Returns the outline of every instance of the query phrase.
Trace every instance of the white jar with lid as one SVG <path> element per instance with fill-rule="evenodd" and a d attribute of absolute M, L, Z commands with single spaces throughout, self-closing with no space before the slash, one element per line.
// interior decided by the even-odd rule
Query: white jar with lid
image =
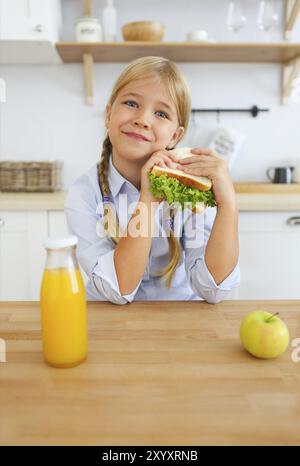
<path fill-rule="evenodd" d="M 76 27 L 76 38 L 77 42 L 102 42 L 102 28 L 100 23 L 98 19 L 92 17 L 86 16 L 77 20 Z"/>
<path fill-rule="evenodd" d="M 206 31 L 204 30 L 195 30 L 187 33 L 187 40 L 190 41 L 208 41 L 208 35 Z"/>

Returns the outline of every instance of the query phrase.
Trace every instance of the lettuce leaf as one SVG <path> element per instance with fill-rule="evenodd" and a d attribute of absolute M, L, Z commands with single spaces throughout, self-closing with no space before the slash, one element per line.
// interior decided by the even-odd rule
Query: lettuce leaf
<path fill-rule="evenodd" d="M 207 191 L 202 191 L 185 185 L 178 180 L 174 178 L 163 175 L 159 176 L 150 172 L 148 174 L 150 182 L 150 190 L 154 196 L 158 198 L 158 199 L 165 198 L 169 205 L 173 203 L 178 203 L 183 210 L 186 206 L 185 203 L 189 203 L 188 207 L 194 208 L 198 202 L 203 202 L 208 207 L 214 207 L 217 205 L 214 197 L 213 191 L 211 189 Z"/>

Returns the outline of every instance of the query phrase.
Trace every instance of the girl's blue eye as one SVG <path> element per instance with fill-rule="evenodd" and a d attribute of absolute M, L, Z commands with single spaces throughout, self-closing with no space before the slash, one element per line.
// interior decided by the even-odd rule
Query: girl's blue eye
<path fill-rule="evenodd" d="M 136 105 L 136 102 L 134 101 L 129 100 L 125 102 L 126 105 L 131 106 L 133 106 L 129 104 L 133 104 Z"/>
<path fill-rule="evenodd" d="M 166 113 L 162 111 L 160 111 L 156 112 L 163 116 L 163 118 L 168 118 L 167 114 Z"/>

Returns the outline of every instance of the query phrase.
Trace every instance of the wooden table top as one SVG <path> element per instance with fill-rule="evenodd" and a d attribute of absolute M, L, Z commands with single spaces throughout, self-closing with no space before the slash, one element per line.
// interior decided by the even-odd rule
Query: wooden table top
<path fill-rule="evenodd" d="M 300 301 L 227 301 L 214 305 L 199 301 L 184 302 L 172 301 L 148 301 L 119 306 L 106 302 L 88 302 L 89 354 L 85 364 L 69 369 L 57 369 L 46 365 L 42 358 L 39 307 L 39 302 L 0 302 L 0 336 L 6 343 L 6 362 L 0 363 L 0 445 L 171 445 L 300 445 L 300 364 L 291 360 L 294 349 L 291 344 L 282 356 L 273 360 L 256 359 L 243 350 L 239 341 L 239 328 L 241 320 L 247 313 L 257 309 L 263 309 L 273 313 L 278 312 L 289 328 L 291 339 L 300 338 Z"/>

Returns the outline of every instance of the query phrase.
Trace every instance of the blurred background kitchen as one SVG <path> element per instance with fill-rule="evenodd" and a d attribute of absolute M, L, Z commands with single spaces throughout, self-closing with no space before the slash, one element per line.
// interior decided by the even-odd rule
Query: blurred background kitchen
<path fill-rule="evenodd" d="M 104 132 L 104 109 L 115 80 L 128 61 L 114 58 L 122 55 L 116 44 L 125 40 L 121 29 L 125 24 L 137 21 L 152 21 L 164 24 L 163 38 L 157 43 L 172 42 L 170 49 L 160 54 L 174 59 L 186 77 L 191 91 L 193 109 L 206 110 L 192 113 L 189 131 L 180 146 L 212 146 L 228 159 L 239 202 L 242 285 L 234 297 L 241 299 L 300 299 L 300 137 L 299 133 L 300 105 L 300 0 L 212 0 L 208 1 L 152 0 L 92 0 L 0 0 L 0 165 L 0 191 L 0 299 L 38 299 L 40 275 L 44 264 L 43 241 L 47 235 L 57 236 L 66 232 L 63 205 L 65 192 L 73 181 L 98 160 Z M 101 57 L 101 42 L 108 40 L 116 42 L 106 62 L 87 61 L 84 72 L 82 52 L 67 47 L 66 42 L 78 45 L 87 41 L 99 43 L 97 54 Z M 194 49 L 192 62 L 186 62 L 185 54 L 176 46 L 178 42 L 206 48 L 231 43 L 230 48 L 206 51 L 205 59 Z M 37 162 L 31 168 L 31 185 L 27 166 L 16 166 L 11 162 Z M 254 116 L 248 110 L 254 107 L 265 110 Z M 132 59 L 147 54 L 134 49 Z M 280 167 L 284 170 L 267 172 L 270 167 Z M 242 110 L 234 112 L 213 111 L 217 109 Z M 242 50 L 242 44 L 249 44 L 249 51 Z M 157 54 L 150 47 L 148 55 Z"/>

